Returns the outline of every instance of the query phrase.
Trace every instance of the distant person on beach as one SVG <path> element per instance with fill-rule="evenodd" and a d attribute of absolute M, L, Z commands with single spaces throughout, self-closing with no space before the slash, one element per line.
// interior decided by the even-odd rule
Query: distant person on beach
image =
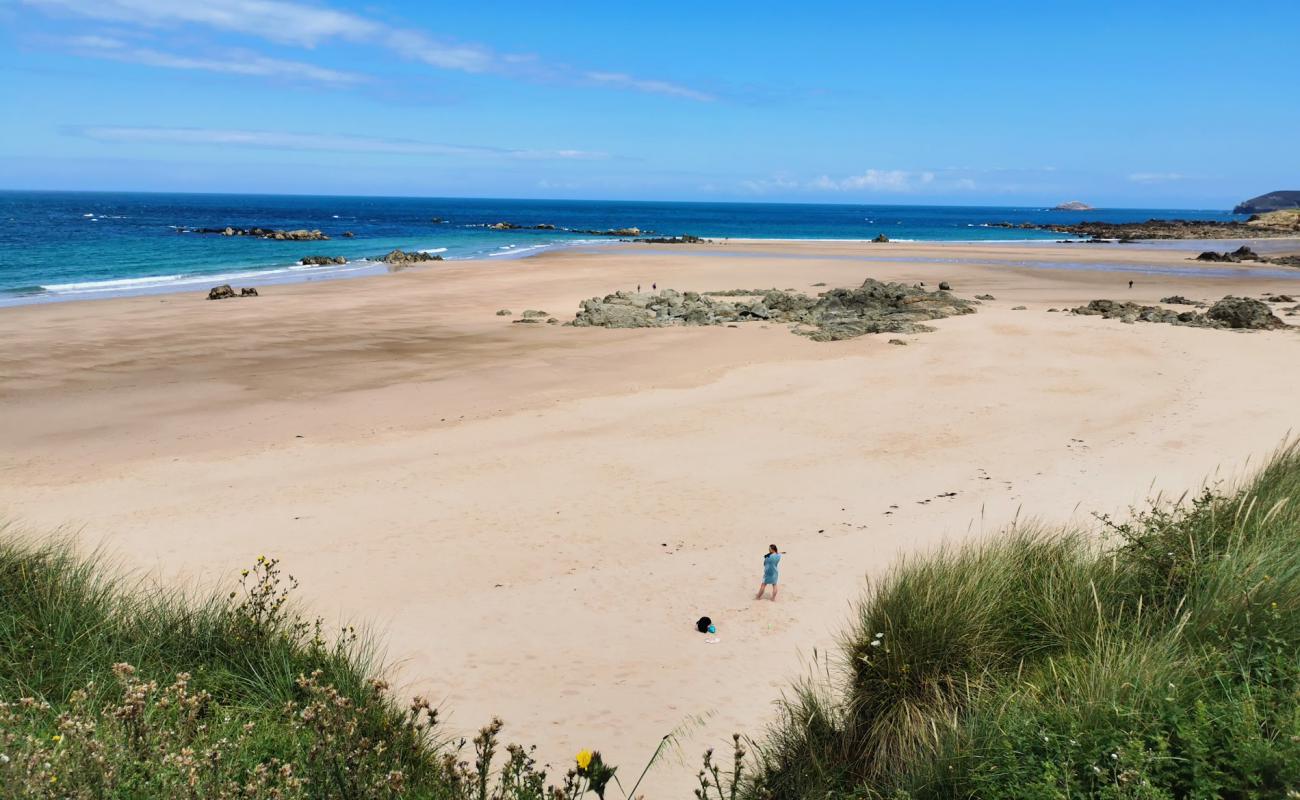
<path fill-rule="evenodd" d="M 1134 285 L 1134 281 L 1129 279 L 1128 286 L 1131 290 L 1132 289 Z"/>
<path fill-rule="evenodd" d="M 637 293 L 640 293 L 641 291 L 641 286 L 639 283 L 637 286 Z"/>
<path fill-rule="evenodd" d="M 657 291 L 657 283 L 652 283 L 652 291 Z"/>
<path fill-rule="evenodd" d="M 782 557 L 776 544 L 771 544 L 768 551 L 763 558 L 763 580 L 756 598 L 761 601 L 765 587 L 771 585 L 771 600 L 775 601 L 777 597 L 778 585 L 778 566 Z"/>

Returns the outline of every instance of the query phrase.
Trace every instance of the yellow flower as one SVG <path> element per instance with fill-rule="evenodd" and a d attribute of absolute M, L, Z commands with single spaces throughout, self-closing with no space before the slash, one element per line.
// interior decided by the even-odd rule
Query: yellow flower
<path fill-rule="evenodd" d="M 576 755 L 575 759 L 579 769 L 586 770 L 589 766 L 593 757 L 593 753 L 589 750 L 584 749 Z"/>
<path fill-rule="evenodd" d="M 51 740 L 56 743 L 61 741 L 63 737 L 60 735 L 55 735 L 51 736 Z"/>
<path fill-rule="evenodd" d="M 57 782 L 57 776 L 55 775 L 51 775 L 49 782 L 49 783 L 53 784 Z"/>

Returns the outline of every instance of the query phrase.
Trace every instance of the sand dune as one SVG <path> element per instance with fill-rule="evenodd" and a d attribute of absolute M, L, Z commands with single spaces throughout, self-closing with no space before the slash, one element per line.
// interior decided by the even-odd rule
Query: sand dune
<path fill-rule="evenodd" d="M 581 746 L 601 747 L 610 761 L 637 770 L 664 734 L 695 718 L 683 766 L 668 764 L 648 779 L 654 797 L 686 794 L 698 752 L 738 731 L 757 734 L 782 688 L 832 643 L 864 581 L 905 553 L 996 531 L 1020 514 L 1056 524 L 1142 502 L 1145 488 L 1182 491 L 1210 475 L 1229 476 L 1274 448 L 1299 421 L 1298 332 L 1234 333 L 1045 313 L 1100 297 L 1152 303 L 1171 293 L 1204 298 L 1300 289 L 1300 272 L 1200 268 L 1179 251 L 1068 246 L 733 242 L 724 246 L 615 248 L 496 263 L 455 262 L 383 277 L 268 289 L 262 297 L 218 302 L 177 295 L 13 308 L 0 312 L 0 512 L 35 528 L 66 525 L 165 582 L 200 588 L 222 585 L 260 553 L 278 556 L 302 584 L 302 599 L 325 616 L 370 623 L 399 667 L 398 681 L 445 704 L 451 728 L 464 733 L 500 714 L 512 739 L 538 743 L 543 760 L 562 765 Z M 613 331 L 512 323 L 495 310 L 541 308 L 567 320 L 583 298 L 641 284 L 692 290 L 857 285 L 864 278 L 951 283 L 958 295 L 995 294 L 975 315 L 944 320 L 899 348 L 882 336 L 817 344 L 774 325 Z M 769 542 L 785 549 L 779 602 L 753 602 Z M 703 613 L 718 621 L 721 641 L 708 645 L 691 625 Z"/>

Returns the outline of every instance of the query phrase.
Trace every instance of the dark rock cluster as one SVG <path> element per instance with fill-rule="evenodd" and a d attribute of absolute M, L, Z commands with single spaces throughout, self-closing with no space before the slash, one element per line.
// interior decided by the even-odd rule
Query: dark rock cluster
<path fill-rule="evenodd" d="M 245 236 L 273 240 L 297 241 L 328 240 L 329 236 L 318 230 L 282 230 L 257 227 L 247 228 L 236 228 L 228 226 L 223 228 L 177 228 L 178 232 L 219 235 L 231 237 Z"/>
<path fill-rule="evenodd" d="M 1122 302 L 1105 299 L 1094 300 L 1086 305 L 1072 309 L 1073 314 L 1102 316 L 1107 319 L 1118 319 L 1127 323 L 1142 321 L 1196 327 L 1249 330 L 1269 330 L 1289 327 L 1274 314 L 1268 305 L 1256 299 L 1228 296 L 1210 306 L 1205 313 L 1194 311 L 1177 311 L 1157 306 L 1140 305 L 1132 302 Z"/>
<path fill-rule="evenodd" d="M 209 292 L 207 299 L 212 300 L 218 300 L 239 297 L 254 297 L 259 296 L 257 288 L 248 287 L 242 288 L 237 292 L 228 284 L 211 288 Z"/>
<path fill-rule="evenodd" d="M 795 332 L 817 341 L 836 341 L 874 333 L 915 333 L 931 330 L 923 322 L 974 312 L 973 304 L 942 290 L 931 292 L 921 288 L 867 279 L 858 289 L 835 288 L 815 297 L 796 292 L 775 289 L 754 291 L 732 290 L 725 295 L 752 298 L 747 300 L 718 300 L 709 295 L 665 289 L 656 293 L 620 292 L 584 301 L 571 325 L 582 327 L 632 328 L 689 325 L 730 325 L 742 322 L 765 321 L 790 324 Z"/>
<path fill-rule="evenodd" d="M 393 265 L 407 265 L 431 261 L 441 261 L 445 259 L 439 254 L 435 254 L 419 251 L 405 252 L 399 249 L 395 249 L 387 254 L 374 260 Z"/>

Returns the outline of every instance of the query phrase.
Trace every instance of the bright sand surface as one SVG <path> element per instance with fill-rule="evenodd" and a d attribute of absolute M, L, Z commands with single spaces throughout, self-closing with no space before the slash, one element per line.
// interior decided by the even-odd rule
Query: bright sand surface
<path fill-rule="evenodd" d="M 869 575 L 878 575 L 902 555 L 997 531 L 1016 517 L 1093 524 L 1090 512 L 1120 512 L 1162 488 L 1176 492 L 1260 462 L 1300 421 L 1300 336 L 1294 331 L 1239 333 L 1045 313 L 1100 297 L 1152 302 L 1172 293 L 1214 300 L 1227 293 L 1300 292 L 1300 281 L 1235 269 L 1231 277 L 1011 266 L 1028 261 L 1198 270 L 1186 253 L 1079 245 L 736 244 L 618 248 L 503 262 L 454 262 L 375 278 L 270 288 L 259 298 L 211 302 L 191 294 L 32 306 L 0 310 L 0 513 L 36 531 L 63 525 L 156 580 L 199 590 L 231 587 L 236 571 L 263 553 L 281 558 L 313 612 L 368 625 L 386 646 L 402 691 L 424 692 L 443 706 L 449 730 L 466 734 L 500 714 L 510 739 L 538 744 L 541 759 L 563 768 L 579 747 L 597 747 L 634 777 L 664 734 L 700 716 L 676 757 L 649 776 L 650 797 L 687 797 L 700 752 L 737 731 L 758 736 L 782 690 L 833 645 Z M 819 344 L 772 325 L 615 331 L 510 323 L 526 307 L 570 319 L 580 299 L 639 284 L 695 290 L 856 285 L 866 278 L 951 283 L 958 295 L 995 294 L 976 314 L 937 322 L 933 333 Z M 779 602 L 753 601 L 768 543 L 785 549 Z M 692 625 L 704 613 L 718 622 L 720 642 L 708 644 Z"/>

